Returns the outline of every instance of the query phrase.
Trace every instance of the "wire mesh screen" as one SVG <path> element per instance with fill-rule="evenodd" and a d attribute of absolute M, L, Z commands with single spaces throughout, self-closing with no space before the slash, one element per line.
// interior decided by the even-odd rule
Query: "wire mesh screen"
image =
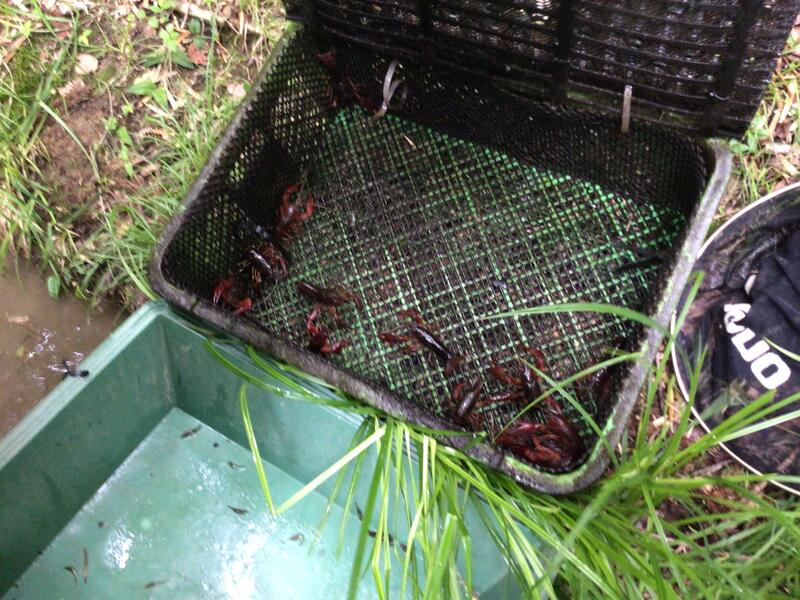
<path fill-rule="evenodd" d="M 345 285 L 359 300 L 340 309 L 341 325 L 329 320 L 332 338 L 350 340 L 350 346 L 326 359 L 346 374 L 397 397 L 399 403 L 453 421 L 452 390 L 456 383 L 483 376 L 487 395 L 503 388 L 485 373 L 494 362 L 514 368 L 520 342 L 542 350 L 550 376 L 561 380 L 610 356 L 610 349 L 631 349 L 642 340 L 643 329 L 613 316 L 589 312 L 491 317 L 544 304 L 596 301 L 650 312 L 668 283 L 663 275 L 707 182 L 706 164 L 700 147 L 686 138 L 653 126 L 636 124 L 629 134 L 621 134 L 617 123 L 602 116 L 522 101 L 470 78 L 450 78 L 429 67 L 403 72 L 409 91 L 404 105 L 376 122 L 356 103 L 331 108 L 330 81 L 316 56 L 328 46 L 307 31 L 300 31 L 282 48 L 267 77 L 258 84 L 215 167 L 190 201 L 159 267 L 166 281 L 180 290 L 181 305 L 210 301 L 214 285 L 232 271 L 263 231 L 274 225 L 283 190 L 307 173 L 306 189 L 315 196 L 316 207 L 304 230 L 289 246 L 289 276 L 276 284 L 264 284 L 251 309 L 238 318 L 268 336 L 304 350 L 309 341 L 305 320 L 313 305 L 296 292 L 296 281 Z M 378 339 L 378 333 L 397 327 L 401 310 L 416 309 L 466 361 L 451 377 L 424 352 L 404 353 Z M 373 53 L 341 46 L 338 57 L 347 74 L 367 96 L 378 95 L 387 63 Z M 579 400 L 601 429 L 618 399 L 613 392 L 599 397 L 574 388 Z M 484 408 L 485 428 L 496 431 L 519 407 L 501 404 Z M 596 433 L 567 402 L 563 404 L 569 418 L 578 425 L 588 449 Z M 618 385 L 626 373 L 615 374 Z"/>
<path fill-rule="evenodd" d="M 800 0 L 716 0 L 712 2 L 689 2 L 678 0 L 365 0 L 288 0 L 287 15 L 312 25 L 330 35 L 399 57 L 486 75 L 498 83 L 537 97 L 619 113 L 625 85 L 633 86 L 633 109 L 636 116 L 704 134 L 742 135 L 749 124 L 800 7 Z"/>

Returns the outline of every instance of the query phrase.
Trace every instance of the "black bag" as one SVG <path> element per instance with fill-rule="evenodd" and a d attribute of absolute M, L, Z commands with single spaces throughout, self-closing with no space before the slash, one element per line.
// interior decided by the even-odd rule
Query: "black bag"
<path fill-rule="evenodd" d="M 741 212 L 709 240 L 694 268 L 705 273 L 705 278 L 678 337 L 677 368 L 684 394 L 688 387 L 688 373 L 703 357 L 694 409 L 710 429 L 768 391 L 774 391 L 773 403 L 800 393 L 800 246 L 800 185 L 793 185 Z M 748 466 L 760 472 L 800 475 L 800 419 L 793 419 L 779 425 L 730 441 L 727 449 Z M 800 408 L 799 400 L 773 413 L 771 418 Z"/>

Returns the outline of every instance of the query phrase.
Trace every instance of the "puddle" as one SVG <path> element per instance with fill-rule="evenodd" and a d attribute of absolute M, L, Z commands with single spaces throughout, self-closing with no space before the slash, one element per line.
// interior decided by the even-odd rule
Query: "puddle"
<path fill-rule="evenodd" d="M 97 346 L 115 327 L 122 318 L 119 310 L 107 308 L 102 311 L 92 311 L 87 303 L 64 297 L 54 301 L 49 295 L 41 275 L 21 262 L 18 268 L 9 260 L 0 278 L 0 436 L 4 435 L 52 389 L 64 376 L 64 362 L 77 363 Z"/>

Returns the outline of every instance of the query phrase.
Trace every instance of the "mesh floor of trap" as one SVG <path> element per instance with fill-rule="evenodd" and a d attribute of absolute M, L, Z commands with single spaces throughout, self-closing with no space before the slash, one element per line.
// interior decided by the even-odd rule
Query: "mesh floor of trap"
<path fill-rule="evenodd" d="M 487 319 L 491 315 L 547 304 L 566 302 L 601 302 L 642 310 L 659 265 L 625 269 L 640 258 L 624 246 L 655 250 L 672 247 L 687 217 L 667 206 L 644 203 L 609 192 L 587 181 L 522 164 L 505 154 L 442 134 L 389 115 L 374 126 L 365 111 L 357 108 L 340 111 L 328 128 L 310 172 L 309 188 L 318 203 L 304 233 L 290 244 L 291 266 L 289 278 L 268 288 L 248 316 L 280 338 L 306 345 L 305 317 L 313 306 L 295 291 L 295 283 L 304 280 L 320 285 L 341 283 L 362 299 L 363 307 L 351 304 L 340 311 L 346 324 L 333 332 L 332 339 L 348 338 L 352 344 L 328 359 L 368 381 L 376 382 L 440 416 L 447 416 L 452 385 L 480 373 L 492 392 L 502 389 L 485 374 L 492 361 L 513 366 L 520 342 L 543 350 L 550 374 L 558 381 L 594 364 L 619 338 L 629 338 L 635 327 L 615 317 L 588 313 L 560 314 Z M 449 378 L 428 353 L 404 354 L 378 340 L 378 333 L 396 327 L 403 309 L 414 309 L 439 330 L 447 345 L 468 358 L 460 372 Z M 515 411 L 510 405 L 486 409 L 492 422 L 502 425 Z M 589 413 L 599 419 L 604 411 L 590 398 L 582 398 Z"/>

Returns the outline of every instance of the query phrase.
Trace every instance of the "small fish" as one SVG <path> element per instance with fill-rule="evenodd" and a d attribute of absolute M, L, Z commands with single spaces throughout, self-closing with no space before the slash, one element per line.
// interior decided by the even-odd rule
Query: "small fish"
<path fill-rule="evenodd" d="M 182 438 L 180 439 L 185 439 L 190 437 L 194 435 L 200 430 L 202 426 L 198 425 L 196 427 L 183 432 L 180 437 Z"/>
<path fill-rule="evenodd" d="M 217 442 L 213 442 L 212 446 L 215 448 L 218 448 L 219 447 L 219 443 Z"/>
<path fill-rule="evenodd" d="M 235 513 L 240 516 L 246 515 L 249 511 L 248 509 L 241 508 L 228 505 L 228 509 L 229 508 Z"/>
<path fill-rule="evenodd" d="M 105 524 L 104 525 L 104 521 L 99 521 L 98 523 L 98 527 L 101 528 L 103 528 Z"/>
<path fill-rule="evenodd" d="M 84 583 L 88 583 L 88 574 L 89 562 L 88 551 L 84 546 L 83 551 L 83 567 L 82 574 Z"/>
<path fill-rule="evenodd" d="M 163 581 L 152 581 L 148 583 L 144 586 L 144 589 L 151 589 L 156 587 L 165 583 L 165 581 L 161 580 Z"/>
<path fill-rule="evenodd" d="M 304 541 L 304 537 L 302 533 L 296 533 L 290 537 L 290 540 L 296 542 L 302 543 Z"/>
<path fill-rule="evenodd" d="M 61 366 L 63 367 L 63 372 L 64 374 L 62 379 L 66 379 L 68 377 L 84 378 L 89 376 L 90 372 L 84 369 L 78 369 L 76 362 L 66 360 L 62 360 Z"/>
<path fill-rule="evenodd" d="M 78 583 L 78 579 L 76 570 L 73 566 L 69 565 L 64 567 L 65 570 L 71 573 L 74 578 L 76 586 Z"/>
<path fill-rule="evenodd" d="M 244 466 L 233 462 L 234 461 L 228 461 L 228 465 L 231 469 L 238 470 L 244 469 Z"/>
<path fill-rule="evenodd" d="M 407 552 L 407 545 L 401 542 L 397 542 L 392 534 L 387 532 L 387 540 L 389 545 L 393 545 L 397 544 L 400 549 L 404 552 Z M 364 516 L 362 510 L 356 502 L 355 507 L 358 518 L 362 521 Z M 377 538 L 377 531 L 371 529 L 368 531 L 368 535 L 373 538 Z"/>

